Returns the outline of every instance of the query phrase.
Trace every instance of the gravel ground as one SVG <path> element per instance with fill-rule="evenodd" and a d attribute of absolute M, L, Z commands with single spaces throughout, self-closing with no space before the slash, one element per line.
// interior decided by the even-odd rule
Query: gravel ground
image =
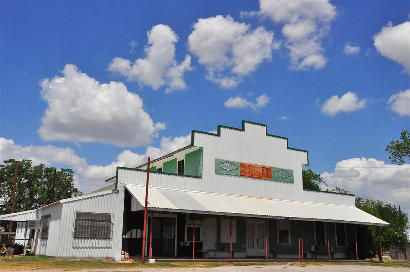
<path fill-rule="evenodd" d="M 83 272 L 118 272 L 122 271 L 155 272 L 226 272 L 234 271 L 243 272 L 253 271 L 262 272 L 274 272 L 278 271 L 295 272 L 387 272 L 391 271 L 398 272 L 410 272 L 410 268 L 383 267 L 379 266 L 355 265 L 310 265 L 302 267 L 293 264 L 277 264 L 279 265 L 259 266 L 223 266 L 215 268 L 182 268 L 184 269 L 176 268 L 148 268 L 126 269 L 94 269 L 80 270 Z M 35 270 L 38 272 L 59 272 L 63 270 Z"/>

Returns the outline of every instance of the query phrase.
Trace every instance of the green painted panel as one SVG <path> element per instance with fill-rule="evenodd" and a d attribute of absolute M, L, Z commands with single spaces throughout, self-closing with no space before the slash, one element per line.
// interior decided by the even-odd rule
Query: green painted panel
<path fill-rule="evenodd" d="M 239 176 L 240 174 L 240 164 L 239 162 L 224 160 L 219 159 L 215 159 L 215 173 L 217 174 L 221 174 Z"/>
<path fill-rule="evenodd" d="M 164 163 L 163 166 L 163 173 L 176 174 L 177 174 L 177 158 L 173 159 Z"/>
<path fill-rule="evenodd" d="M 202 175 L 202 149 L 199 149 L 192 152 L 185 154 L 185 158 L 184 175 L 201 177 Z"/>
<path fill-rule="evenodd" d="M 156 172 L 156 166 L 152 166 L 154 167 L 150 167 L 150 172 Z"/>
<path fill-rule="evenodd" d="M 275 181 L 293 183 L 294 181 L 293 170 L 288 169 L 278 168 L 273 167 L 273 180 Z"/>

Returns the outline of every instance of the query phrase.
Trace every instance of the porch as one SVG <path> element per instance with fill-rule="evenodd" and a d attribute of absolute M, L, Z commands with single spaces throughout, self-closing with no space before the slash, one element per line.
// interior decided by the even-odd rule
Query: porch
<path fill-rule="evenodd" d="M 281 259 L 308 260 L 320 259 L 325 260 L 351 260 L 356 259 L 356 241 L 358 256 L 360 256 L 361 244 L 356 238 L 361 236 L 362 232 L 366 231 L 367 226 L 349 223 L 343 223 L 308 220 L 300 220 L 285 218 L 275 218 L 263 216 L 225 215 L 205 213 L 167 211 L 149 208 L 148 213 L 147 238 L 145 249 L 145 256 L 156 259 L 189 260 L 241 260 L 245 261 L 258 260 L 277 260 Z M 143 211 L 136 208 L 136 198 L 131 192 L 125 191 L 125 197 L 122 251 L 131 257 L 141 258 L 143 223 Z"/>

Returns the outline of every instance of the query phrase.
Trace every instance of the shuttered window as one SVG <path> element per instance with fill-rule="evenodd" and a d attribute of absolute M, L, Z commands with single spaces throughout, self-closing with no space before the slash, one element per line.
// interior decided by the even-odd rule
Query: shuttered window
<path fill-rule="evenodd" d="M 112 227 L 111 219 L 111 215 L 107 213 L 99 213 L 77 212 L 76 214 L 75 225 L 74 238 L 93 239 L 111 239 L 111 225 Z"/>
<path fill-rule="evenodd" d="M 49 226 L 51 215 L 45 215 L 41 217 L 41 232 L 40 239 L 48 239 L 49 230 Z"/>

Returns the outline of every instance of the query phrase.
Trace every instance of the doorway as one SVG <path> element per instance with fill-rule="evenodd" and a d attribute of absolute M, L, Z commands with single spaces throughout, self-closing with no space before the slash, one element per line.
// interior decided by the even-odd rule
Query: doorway
<path fill-rule="evenodd" d="M 164 257 L 171 257 L 175 255 L 175 228 L 176 226 L 174 218 L 158 217 L 152 217 L 152 251 L 154 258 L 159 256 Z"/>
<path fill-rule="evenodd" d="M 247 256 L 255 257 L 258 256 L 264 256 L 265 254 L 265 242 L 264 244 L 265 232 L 264 221 L 262 220 L 248 220 L 247 223 L 247 237 L 246 241 L 247 252 Z"/>

